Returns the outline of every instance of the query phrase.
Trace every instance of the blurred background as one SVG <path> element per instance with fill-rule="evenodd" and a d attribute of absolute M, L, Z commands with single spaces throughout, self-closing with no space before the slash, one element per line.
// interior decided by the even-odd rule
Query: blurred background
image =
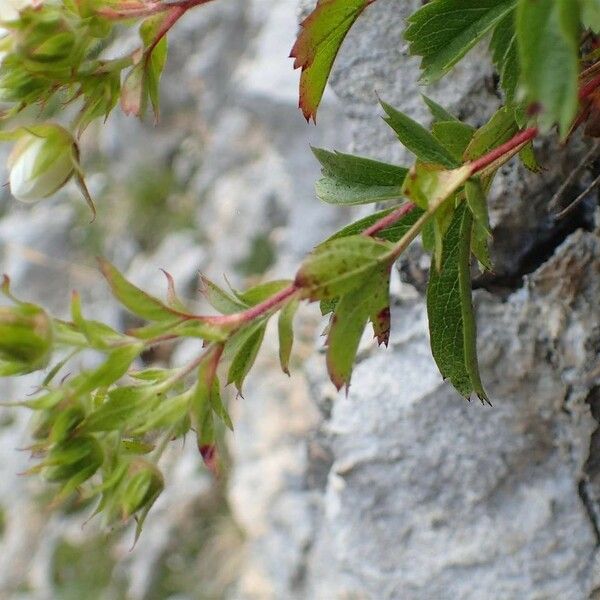
<path fill-rule="evenodd" d="M 53 492 L 38 479 L 19 475 L 28 468 L 29 413 L 13 409 L 0 410 L 0 599 L 198 600 L 511 599 L 583 599 L 600 597 L 600 459 L 598 350 L 600 346 L 600 245 L 593 197 L 569 224 L 554 224 L 545 208 L 550 196 L 586 151 L 587 142 L 575 139 L 566 150 L 546 141 L 537 148 L 546 170 L 540 178 L 513 164 L 504 168 L 490 197 L 496 273 L 476 284 L 482 373 L 495 408 L 466 403 L 441 381 L 429 350 L 423 292 L 429 261 L 416 245 L 400 263 L 392 282 L 394 331 L 389 351 L 364 340 L 349 397 L 333 393 L 318 348 L 322 323 L 314 306 L 299 314 L 291 380 L 279 372 L 272 331 L 241 399 L 230 399 L 235 431 L 225 442 L 228 466 L 217 481 L 205 471 L 194 444 L 172 445 L 161 462 L 167 487 L 151 512 L 136 548 L 131 530 L 105 531 L 90 515 L 90 506 L 48 507 Z M 359 213 L 321 205 L 312 188 L 319 171 L 308 144 L 346 150 L 406 165 L 411 159 L 381 121 L 376 94 L 424 123 L 429 118 L 417 90 L 418 62 L 409 56 L 402 35 L 404 20 L 422 1 L 378 0 L 351 32 L 339 57 L 317 127 L 307 126 L 297 108 L 297 80 L 288 57 L 300 16 L 315 2 L 292 0 L 221 0 L 187 14 L 170 35 L 170 55 L 162 85 L 162 115 L 158 126 L 123 117 L 117 110 L 106 125 L 87 131 L 81 151 L 99 218 L 90 226 L 88 210 L 74 188 L 33 206 L 17 204 L 3 187 L 0 209 L 0 269 L 11 276 L 15 293 L 65 315 L 72 288 L 81 291 L 86 315 L 122 328 L 132 324 L 112 300 L 96 268 L 94 256 L 105 255 L 139 285 L 156 294 L 166 293 L 162 267 L 174 275 L 180 294 L 199 310 L 198 272 L 241 288 L 268 278 L 291 277 L 306 251 Z M 485 48 L 479 49 L 427 93 L 473 125 L 481 125 L 500 104 L 496 82 Z M 145 357 L 151 363 L 180 364 L 196 348 L 192 341 Z M 39 380 L 35 378 L 0 381 L 1 399 L 22 399 Z"/>
<path fill-rule="evenodd" d="M 2 271 L 10 274 L 16 293 L 65 316 L 72 289 L 82 292 L 86 314 L 123 328 L 131 324 L 108 293 L 96 267 L 95 256 L 102 255 L 115 262 L 133 281 L 162 296 L 166 290 L 160 267 L 174 275 L 181 294 L 199 309 L 198 276 L 201 272 L 224 284 L 223 274 L 240 289 L 274 275 L 290 277 L 302 256 L 348 218 L 343 212 L 323 206 L 314 198 L 313 184 L 319 172 L 308 145 L 345 145 L 341 114 L 326 106 L 322 118 L 331 122 L 326 132 L 307 126 L 297 108 L 297 76 L 288 57 L 297 29 L 297 3 L 293 0 L 278 2 L 228 0 L 188 13 L 169 38 L 170 56 L 162 84 L 160 124 L 126 118 L 117 109 L 106 124 L 87 131 L 81 151 L 99 216 L 90 226 L 88 210 L 74 187 L 49 200 L 30 206 L 18 203 L 2 188 L 0 231 L 0 262 Z M 27 451 L 31 426 L 28 412 L 2 408 L 0 428 L 0 598 L 125 599 L 155 600 L 169 598 L 212 599 L 224 597 L 239 577 L 244 551 L 244 529 L 236 520 L 228 501 L 229 467 L 217 482 L 205 470 L 194 443 L 170 448 L 163 462 L 168 486 L 134 550 L 133 531 L 103 531 L 94 519 L 83 525 L 90 513 L 90 506 L 49 508 L 52 491 L 36 478 L 19 475 L 30 465 Z M 38 380 L 34 377 L 0 382 L 2 400 L 19 399 L 31 391 Z M 146 361 L 176 364 L 196 348 L 194 344 L 166 349 L 162 355 L 145 357 Z M 298 385 L 267 365 L 263 366 L 287 395 Z M 304 332 L 305 353 L 312 351 L 311 323 Z M 276 354 L 264 359 L 274 367 Z"/>

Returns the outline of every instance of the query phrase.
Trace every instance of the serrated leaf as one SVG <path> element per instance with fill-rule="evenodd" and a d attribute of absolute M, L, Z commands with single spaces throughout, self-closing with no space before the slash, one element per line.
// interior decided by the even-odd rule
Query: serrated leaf
<path fill-rule="evenodd" d="M 516 0 L 437 0 L 427 4 L 408 19 L 409 25 L 404 36 L 410 43 L 410 54 L 422 56 L 423 82 L 431 83 L 444 75 L 498 23 L 508 14 L 515 5 Z"/>
<path fill-rule="evenodd" d="M 408 172 L 405 168 L 361 157 L 355 156 L 313 148 L 313 152 L 323 167 L 322 172 L 324 177 L 317 182 L 315 187 L 317 197 L 324 202 L 341 205 L 354 205 L 381 202 L 401 197 L 401 186 Z"/>
<path fill-rule="evenodd" d="M 390 249 L 390 245 L 364 236 L 350 236 L 325 242 L 319 246 L 307 257 L 296 276 L 296 284 L 311 299 L 335 298 L 360 285 L 363 279 L 379 266 Z"/>
<path fill-rule="evenodd" d="M 459 393 L 468 398 L 474 392 L 483 400 L 488 400 L 480 379 L 476 351 L 476 328 L 471 297 L 470 263 L 472 216 L 463 202 L 456 210 L 452 223 L 445 237 L 442 268 L 438 270 L 433 264 L 427 294 L 427 305 L 432 353 L 443 377 L 449 380 Z"/>
<path fill-rule="evenodd" d="M 315 9 L 301 24 L 301 30 L 296 42 L 289 55 L 294 59 L 294 69 L 301 68 L 300 91 L 300 107 L 306 119 L 316 119 L 316 114 L 325 89 L 326 84 L 334 62 L 343 41 L 352 25 L 367 6 L 375 0 L 319 0 Z"/>
<path fill-rule="evenodd" d="M 434 119 L 434 122 L 441 122 L 448 121 L 461 122 L 460 120 L 442 106 L 430 98 L 424 95 L 421 96 L 429 109 L 431 114 Z"/>
<path fill-rule="evenodd" d="M 563 137 L 568 133 L 578 108 L 579 44 L 580 23 L 579 18 L 579 4 L 573 0 L 518 0 L 516 27 L 524 84 L 529 102 L 535 104 L 541 111 L 538 118 L 540 125 L 546 129 L 557 123 Z"/>
<path fill-rule="evenodd" d="M 289 375 L 289 363 L 294 340 L 293 323 L 294 318 L 299 307 L 299 301 L 295 299 L 283 306 L 280 312 L 278 320 L 279 354 L 281 369 L 285 374 Z"/>
<path fill-rule="evenodd" d="M 312 150 L 322 167 L 323 174 L 342 181 L 377 186 L 396 186 L 402 184 L 408 172 L 406 168 L 363 157 L 346 154 L 339 152 L 332 152 L 322 149 L 313 147 Z"/>
<path fill-rule="evenodd" d="M 440 142 L 428 131 L 418 123 L 385 102 L 380 102 L 387 116 L 383 119 L 394 131 L 401 143 L 419 159 L 423 162 L 440 165 L 450 168 L 456 167 L 459 164 Z"/>

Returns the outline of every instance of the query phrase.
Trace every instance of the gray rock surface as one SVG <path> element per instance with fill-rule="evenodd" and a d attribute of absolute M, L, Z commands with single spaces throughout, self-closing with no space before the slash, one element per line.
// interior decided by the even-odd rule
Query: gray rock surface
<path fill-rule="evenodd" d="M 232 443 L 236 463 L 231 489 L 232 504 L 248 536 L 249 557 L 236 597 L 248 599 L 288 598 L 315 599 L 487 600 L 559 598 L 585 600 L 600 594 L 599 524 L 600 484 L 598 417 L 600 413 L 598 353 L 600 346 L 600 240 L 591 203 L 569 225 L 556 224 L 547 214 L 547 204 L 558 186 L 586 150 L 587 142 L 576 141 L 564 150 L 543 143 L 538 150 L 546 171 L 536 176 L 513 164 L 503 169 L 491 196 L 496 274 L 476 295 L 482 375 L 494 404 L 493 408 L 465 402 L 442 382 L 430 355 L 423 298 L 408 281 L 397 286 L 393 340 L 388 351 L 364 347 L 348 397 L 334 394 L 326 382 L 321 356 L 308 359 L 294 378 L 294 392 L 283 392 L 276 375 L 256 377 L 237 413 L 238 431 Z M 415 88 L 419 66 L 409 57 L 401 36 L 404 18 L 421 3 L 380 0 L 367 11 L 347 38 L 331 81 L 352 126 L 352 150 L 374 157 L 405 162 L 409 159 L 379 119 L 376 94 L 419 120 L 428 119 Z M 428 93 L 473 124 L 482 124 L 499 104 L 485 50 L 480 48 Z"/>

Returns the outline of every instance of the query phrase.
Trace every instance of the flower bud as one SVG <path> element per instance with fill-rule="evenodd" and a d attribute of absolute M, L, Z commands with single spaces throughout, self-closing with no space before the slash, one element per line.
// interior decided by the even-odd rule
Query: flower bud
<path fill-rule="evenodd" d="M 131 464 L 122 489 L 120 503 L 121 512 L 125 520 L 142 508 L 151 506 L 162 491 L 164 487 L 164 480 L 162 475 L 158 468 L 152 463 L 143 459 L 139 459 Z"/>
<path fill-rule="evenodd" d="M 0 21 L 5 22 L 15 21 L 19 19 L 19 13 L 33 3 L 29 0 L 0 0 Z"/>
<path fill-rule="evenodd" d="M 43 309 L 33 304 L 19 304 L 14 306 L 6 306 L 0 307 L 0 360 L 20 366 L 18 371 L 22 373 L 30 372 L 44 367 L 48 362 L 52 348 L 53 332 L 51 320 Z"/>
<path fill-rule="evenodd" d="M 30 202 L 50 196 L 66 184 L 75 172 L 77 151 L 76 143 L 68 131 L 57 125 L 45 125 L 27 130 L 23 133 L 14 148 L 9 159 L 10 177 L 10 188 L 14 197 L 24 202 Z"/>
<path fill-rule="evenodd" d="M 100 443 L 92 436 L 80 436 L 65 441 L 55 446 L 43 462 L 45 478 L 49 481 L 58 482 L 75 481 L 79 484 L 93 476 L 103 463 L 104 455 Z"/>

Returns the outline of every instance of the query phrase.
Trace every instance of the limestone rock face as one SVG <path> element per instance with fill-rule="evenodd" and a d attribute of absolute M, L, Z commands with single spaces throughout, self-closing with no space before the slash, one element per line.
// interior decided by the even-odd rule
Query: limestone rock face
<path fill-rule="evenodd" d="M 386 352 L 367 344 L 361 352 L 348 397 L 334 394 L 327 384 L 320 355 L 309 359 L 295 376 L 294 394 L 257 374 L 238 413 L 238 434 L 231 444 L 237 460 L 231 487 L 232 503 L 249 536 L 246 569 L 237 592 L 239 598 L 455 600 L 560 598 L 582 600 L 600 595 L 599 525 L 600 505 L 599 363 L 600 337 L 600 241 L 593 209 L 596 197 L 569 223 L 556 222 L 548 215 L 547 204 L 560 183 L 587 150 L 587 141 L 574 141 L 566 150 L 544 142 L 537 149 L 546 171 L 537 176 L 514 164 L 503 168 L 491 196 L 496 272 L 492 278 L 478 281 L 476 296 L 482 376 L 493 403 L 493 408 L 463 401 L 439 376 L 430 354 L 425 309 L 417 278 L 405 276 L 419 267 L 401 267 L 405 282 L 396 285 L 392 344 Z M 410 160 L 379 118 L 376 95 L 423 122 L 428 118 L 417 92 L 418 63 L 408 55 L 402 35 L 405 18 L 422 3 L 380 0 L 367 10 L 348 37 L 331 81 L 352 128 L 351 151 L 402 163 Z M 500 104 L 485 48 L 478 49 L 443 81 L 425 92 L 474 125 L 483 123 Z M 301 15 L 315 3 L 301 2 Z M 260 419 L 269 414 L 268 429 Z"/>

